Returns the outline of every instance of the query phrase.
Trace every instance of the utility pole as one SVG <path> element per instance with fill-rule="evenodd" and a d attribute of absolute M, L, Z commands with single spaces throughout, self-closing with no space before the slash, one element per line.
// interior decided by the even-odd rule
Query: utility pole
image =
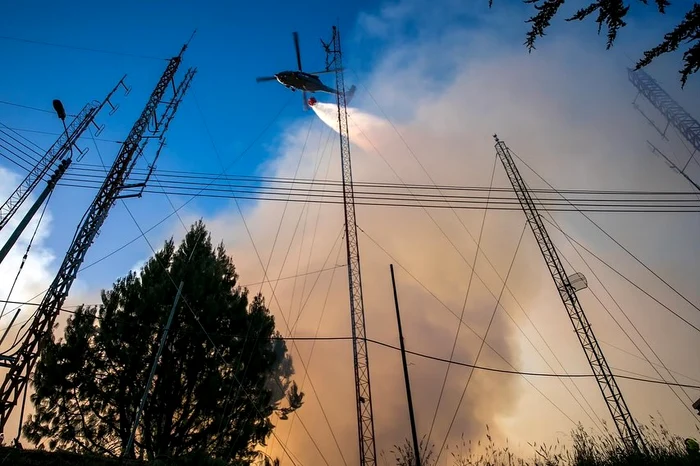
<path fill-rule="evenodd" d="M 583 348 L 623 443 L 630 450 L 645 451 L 646 447 L 642 436 L 628 408 L 581 305 L 577 298 L 576 291 L 586 286 L 585 278 L 581 274 L 567 275 L 553 243 L 548 234 L 534 202 L 506 144 L 494 134 L 496 151 L 503 165 L 534 235 L 562 301 L 565 306 L 575 332 Z"/>
<path fill-rule="evenodd" d="M 409 413 L 414 450 L 415 466 L 420 466 L 421 464 L 420 450 L 417 438 L 417 433 L 412 399 L 405 348 L 400 315 L 400 311 L 396 286 L 393 264 L 390 264 L 390 270 L 392 282 L 393 293 L 396 311 L 400 345 L 401 351 L 406 390 Z"/>
<path fill-rule="evenodd" d="M 6 225 L 32 191 L 54 165 L 71 153 L 78 140 L 92 123 L 97 129 L 96 135 L 100 134 L 104 127 L 99 127 L 93 120 L 106 104 L 111 107 L 110 116 L 119 108 L 111 103 L 112 96 L 120 86 L 124 88 L 126 95 L 130 91 L 124 83 L 124 76 L 101 103 L 94 101 L 86 104 L 79 113 L 67 127 L 65 123 L 65 112 L 62 107 L 56 109 L 56 102 L 54 105 L 59 117 L 64 122 L 64 131 L 32 169 L 5 202 L 0 207 L 0 231 Z"/>
<path fill-rule="evenodd" d="M 157 138 L 163 145 L 165 132 L 196 71 L 192 68 L 188 70 L 179 86 L 175 87 L 175 75 L 181 63 L 183 54 L 187 47 L 186 43 L 178 55 L 170 59 L 166 68 L 143 110 L 123 144 L 104 182 L 83 218 L 55 278 L 44 297 L 18 350 L 0 358 L 0 365 L 10 368 L 0 388 L 0 430 L 4 429 L 6 423 L 39 357 L 41 344 L 47 338 L 51 339 L 53 326 L 88 250 L 98 233 L 116 200 L 134 196 L 121 194 L 126 188 L 143 187 L 143 183 L 126 185 L 133 168 L 144 149 L 149 139 Z M 166 91 L 172 86 L 173 94 L 168 100 L 164 98 Z M 158 110 L 163 107 L 164 111 L 159 115 Z"/>
<path fill-rule="evenodd" d="M 49 180 L 46 186 L 40 195 L 30 208 L 11 235 L 3 247 L 0 251 L 0 263 L 2 263 L 10 251 L 40 207 L 44 202 L 48 196 L 54 189 L 56 184 L 65 172 L 71 162 L 71 159 L 63 159 Z"/>
<path fill-rule="evenodd" d="M 341 164 L 343 180 L 343 193 L 345 220 L 345 230 L 349 284 L 350 306 L 356 392 L 356 401 L 360 457 L 360 466 L 374 466 L 376 462 L 376 453 L 370 380 L 370 375 L 365 326 L 365 320 L 360 263 L 360 256 L 356 220 L 347 113 L 347 107 L 339 30 L 333 25 L 331 39 L 328 44 L 322 41 L 326 54 L 326 70 L 335 69 L 336 85 L 336 96 L 338 112 Z"/>
<path fill-rule="evenodd" d="M 169 316 L 163 331 L 157 353 L 154 358 L 149 376 L 138 408 L 136 414 L 126 448 L 122 453 L 122 457 L 127 457 L 131 454 L 136 433 L 148 395 L 158 364 L 161 354 L 166 342 L 169 331 L 182 291 L 185 281 L 181 281 L 178 288 Z"/>

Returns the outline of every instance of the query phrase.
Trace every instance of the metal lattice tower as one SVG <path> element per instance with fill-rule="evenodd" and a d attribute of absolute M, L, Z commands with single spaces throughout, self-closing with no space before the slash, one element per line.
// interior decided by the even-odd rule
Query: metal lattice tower
<path fill-rule="evenodd" d="M 669 124 L 673 125 L 694 148 L 693 155 L 700 150 L 700 123 L 695 119 L 685 110 L 649 75 L 641 69 L 636 71 L 628 68 L 628 78 L 633 85 L 637 88 L 639 94 L 643 95 L 667 120 L 666 128 L 662 131 L 657 128 L 660 134 L 665 137 L 665 133 Z M 642 112 L 634 103 L 635 107 Z"/>
<path fill-rule="evenodd" d="M 345 231 L 349 285 L 351 322 L 353 342 L 354 367 L 360 458 L 360 465 L 374 466 L 376 462 L 376 453 L 370 380 L 370 374 L 365 327 L 365 320 L 356 219 L 353 182 L 352 177 L 346 98 L 339 30 L 333 25 L 332 39 L 328 44 L 323 44 L 327 55 L 326 60 L 326 70 L 335 69 L 341 157 L 345 222 Z"/>
<path fill-rule="evenodd" d="M 622 440 L 626 447 L 638 451 L 646 449 L 643 438 L 634 421 L 600 347 L 576 294 L 576 289 L 567 275 L 553 243 L 548 234 L 527 187 L 514 162 L 508 146 L 494 134 L 496 151 L 503 165 L 534 235 L 561 298 L 566 308 L 576 334 L 583 348 L 594 375 Z"/>
<path fill-rule="evenodd" d="M 32 191 L 56 163 L 66 157 L 90 124 L 94 124 L 97 129 L 96 136 L 100 134 L 103 128 L 97 126 L 94 122 L 95 117 L 106 104 L 112 108 L 111 114 L 119 107 L 114 106 L 110 100 L 115 91 L 122 85 L 128 95 L 129 90 L 124 83 L 123 77 L 115 87 L 102 102 L 91 102 L 85 105 L 79 113 L 65 129 L 53 145 L 47 151 L 32 169 L 0 208 L 0 231 L 6 225 Z"/>
<path fill-rule="evenodd" d="M 190 68 L 176 88 L 174 79 L 187 45 L 184 45 L 178 56 L 170 59 L 166 69 L 155 88 L 140 116 L 131 129 L 101 187 L 81 222 L 56 276 L 38 308 L 30 326 L 18 350 L 11 354 L 2 355 L 0 365 L 10 368 L 0 388 L 0 430 L 4 430 L 5 425 L 22 392 L 28 383 L 29 376 L 38 358 L 42 341 L 52 337 L 52 328 L 88 250 L 94 240 L 116 200 L 135 195 L 122 195 L 122 191 L 127 188 L 142 187 L 143 183 L 125 185 L 149 138 L 159 138 L 161 145 L 164 141 L 164 134 L 177 109 L 178 105 L 192 80 L 196 70 Z M 168 86 L 172 86 L 173 94 L 170 99 L 164 99 Z M 159 116 L 158 111 L 161 107 L 165 108 Z"/>

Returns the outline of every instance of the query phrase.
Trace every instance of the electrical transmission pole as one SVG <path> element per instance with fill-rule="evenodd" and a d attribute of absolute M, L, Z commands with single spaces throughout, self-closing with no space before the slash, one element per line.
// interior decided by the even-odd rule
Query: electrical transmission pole
<path fill-rule="evenodd" d="M 370 380 L 370 374 L 365 327 L 365 320 L 360 263 L 360 256 L 357 232 L 348 125 L 340 36 L 338 29 L 333 25 L 332 39 L 328 44 L 323 43 L 326 54 L 326 69 L 330 70 L 332 66 L 335 71 L 340 142 L 345 222 L 345 230 L 349 284 L 351 322 L 353 342 L 354 368 L 360 456 L 360 465 L 372 466 L 376 465 L 376 453 Z"/>
<path fill-rule="evenodd" d="M 684 167 L 680 170 L 681 174 L 685 174 L 685 169 L 689 163 L 700 149 L 700 123 L 695 119 L 662 88 L 652 77 L 642 70 L 635 71 L 628 68 L 628 80 L 637 88 L 638 93 L 633 102 L 634 107 L 647 119 L 662 136 L 666 139 L 666 131 L 669 125 L 673 125 L 679 132 L 691 145 L 694 149 Z M 662 132 L 636 103 L 636 99 L 641 93 L 667 120 L 666 126 Z"/>
<path fill-rule="evenodd" d="M 162 146 L 164 139 L 164 134 L 177 109 L 178 105 L 192 80 L 196 70 L 189 69 L 180 84 L 176 87 L 175 76 L 188 45 L 184 45 L 178 56 L 170 59 L 166 69 L 155 88 L 140 116 L 133 126 L 95 198 L 84 216 L 55 278 L 37 310 L 18 350 L 11 354 L 2 355 L 2 365 L 10 368 L 0 388 L 0 430 L 3 430 L 12 410 L 27 383 L 31 372 L 38 358 L 42 341 L 51 337 L 53 325 L 75 279 L 89 247 L 93 242 L 116 200 L 135 195 L 122 195 L 123 189 L 143 187 L 145 183 L 125 184 L 149 139 L 158 138 Z M 173 96 L 169 99 L 164 99 L 166 92 L 171 85 Z M 159 116 L 158 111 L 161 107 L 165 107 Z"/>
<path fill-rule="evenodd" d="M 0 263 L 2 263 L 10 251 L 38 210 L 47 198 L 53 191 L 57 183 L 63 175 L 71 162 L 71 158 L 62 160 L 48 181 L 46 186 L 37 199 L 32 205 L 29 210 L 21 220 L 17 227 L 10 236 L 5 244 L 0 251 Z"/>
<path fill-rule="evenodd" d="M 622 440 L 626 447 L 638 451 L 646 449 L 643 438 L 633 419 L 610 369 L 577 296 L 577 276 L 568 277 L 558 255 L 554 245 L 547 232 L 527 187 L 514 162 L 509 147 L 494 134 L 496 151 L 503 165 L 538 244 L 560 296 L 566 308 L 576 334 L 581 344 Z"/>
<path fill-rule="evenodd" d="M 32 191 L 48 172 L 55 163 L 63 159 L 70 153 L 78 140 L 88 128 L 90 124 L 94 124 L 97 129 L 96 136 L 103 130 L 93 122 L 95 117 L 106 104 L 112 108 L 111 115 L 118 108 L 112 104 L 110 99 L 119 87 L 123 86 L 127 94 L 129 90 L 124 83 L 123 77 L 115 87 L 102 102 L 91 102 L 85 105 L 79 113 L 68 126 L 64 128 L 65 130 L 37 163 L 6 201 L 0 207 L 0 231 L 6 225 Z"/>

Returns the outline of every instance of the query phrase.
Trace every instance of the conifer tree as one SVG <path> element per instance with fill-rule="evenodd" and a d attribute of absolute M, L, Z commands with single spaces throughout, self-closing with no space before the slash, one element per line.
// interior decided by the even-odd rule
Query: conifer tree
<path fill-rule="evenodd" d="M 275 412 L 282 418 L 301 406 L 303 395 L 291 379 L 294 372 L 291 358 L 261 294 L 249 299 L 247 290 L 238 286 L 238 275 L 222 244 L 214 248 L 204 223 L 195 223 L 177 249 L 171 238 L 137 273 L 132 272 L 116 281 L 111 290 L 102 292 L 101 306 L 80 306 L 69 320 L 62 340 L 45 342 L 33 378 L 35 414 L 25 425 L 24 433 L 30 441 L 49 448 L 121 457 L 126 447 L 137 409 L 180 281 L 184 286 L 137 431 L 134 449 L 125 456 L 151 460 L 203 454 L 236 465 L 249 464 L 256 455 L 254 446 L 264 444 L 274 427 L 271 417 Z"/>

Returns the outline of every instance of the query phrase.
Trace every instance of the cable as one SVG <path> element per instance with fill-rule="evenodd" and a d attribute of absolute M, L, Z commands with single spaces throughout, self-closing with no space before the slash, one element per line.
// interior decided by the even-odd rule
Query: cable
<path fill-rule="evenodd" d="M 277 193 L 264 193 L 248 190 L 219 190 L 203 188 L 194 194 L 184 191 L 166 191 L 147 189 L 138 192 L 163 195 L 190 196 L 208 198 L 294 202 L 313 202 L 321 204 L 342 204 L 342 194 L 333 192 L 326 192 L 322 195 L 311 195 L 314 201 L 303 199 L 289 199 L 277 197 Z M 553 204 L 553 206 L 545 208 L 544 211 L 561 212 L 575 211 L 580 212 L 614 213 L 700 213 L 700 206 L 690 206 L 658 205 L 650 206 L 642 204 L 632 204 L 625 206 L 602 204 L 602 207 L 596 207 L 601 204 L 593 204 L 589 207 L 580 208 L 575 205 L 564 206 L 566 205 Z M 468 199 L 460 202 L 461 205 L 455 205 L 432 199 L 431 204 L 415 204 L 407 202 L 412 199 L 397 198 L 398 203 L 387 197 L 373 197 L 360 194 L 356 196 L 358 205 L 431 209 L 480 210 L 485 208 L 483 202 Z M 521 209 L 514 200 L 509 202 L 493 201 L 489 204 L 497 204 L 497 206 L 489 206 L 489 210 L 500 211 L 516 211 Z M 97 185 L 89 186 L 68 183 L 71 177 L 58 183 L 62 186 L 85 189 L 95 189 Z M 227 191 L 231 194 L 201 194 L 206 191 L 210 192 L 221 191 Z M 308 196 L 307 191 L 296 195 L 301 196 Z M 420 197 L 413 201 L 420 202 Z M 197 188 L 184 188 L 193 190 Z"/>
<path fill-rule="evenodd" d="M 323 317 L 325 314 L 327 304 L 335 275 L 335 269 L 333 269 L 322 308 L 316 328 L 312 345 L 309 356 L 309 365 L 310 365 L 315 348 L 318 335 Z M 341 230 L 341 241 L 336 258 L 336 263 L 340 258 L 343 248 L 342 247 L 342 238 L 345 232 Z M 290 425 L 287 436 L 285 441 L 288 442 L 291 435 L 291 433 L 295 416 L 294 416 Z M 300 385 L 300 391 L 302 391 L 307 377 L 306 378 L 306 371 Z M 347 462 L 343 456 L 343 461 L 347 466 Z M 343 452 L 338 445 L 339 451 Z M 296 411 L 293 413 L 296 415 Z"/>
<path fill-rule="evenodd" d="M 36 150 L 34 147 L 30 147 L 26 144 L 18 140 L 7 131 L 0 129 L 0 132 L 11 138 L 36 155 L 41 159 L 44 155 L 44 151 L 41 147 L 37 145 L 27 138 L 23 136 L 15 130 L 0 122 L 0 125 L 8 130 L 17 136 L 26 141 L 30 144 L 36 147 Z M 37 151 L 38 148 L 41 152 Z"/>
<path fill-rule="evenodd" d="M 325 157 L 325 153 L 332 131 L 331 129 L 325 127 L 319 133 L 319 139 L 316 156 L 317 161 L 313 176 L 315 180 L 322 163 Z M 306 237 L 306 231 L 311 207 L 309 203 L 305 203 L 303 207 L 306 211 L 304 225 L 301 236 L 302 240 L 299 248 L 299 252 L 297 260 L 296 275 L 300 276 L 300 269 L 302 262 L 302 254 Z M 318 206 L 317 214 L 306 266 L 306 271 L 308 271 L 314 250 L 314 246 L 320 218 L 320 213 L 321 205 Z M 304 295 L 306 290 L 307 276 L 304 276 L 304 279 L 301 292 L 299 296 L 299 316 L 302 315 Z M 294 300 L 297 288 L 297 280 L 295 277 L 292 287 L 292 293 L 290 299 L 290 306 L 289 317 L 291 320 L 291 314 L 294 308 Z M 324 129 L 327 134 L 326 145 L 322 146 L 321 143 L 324 133 Z M 296 325 L 295 324 L 291 330 L 294 334 Z M 323 151 L 320 149 L 323 147 Z"/>
<path fill-rule="evenodd" d="M 699 332 L 700 332 L 700 328 L 693 324 L 652 295 L 642 287 L 638 285 L 624 275 L 574 238 L 559 228 L 559 226 L 548 219 L 544 217 L 542 217 L 545 221 L 551 225 L 565 236 L 591 255 L 626 281 L 662 307 L 673 314 L 688 325 Z"/>
<path fill-rule="evenodd" d="M 285 200 L 283 211 L 280 218 L 267 263 L 264 268 L 264 270 L 268 270 L 274 253 L 286 212 L 289 205 L 289 199 L 291 196 L 292 188 L 290 188 L 286 202 Z M 294 174 L 294 179 L 298 174 L 299 168 L 300 168 L 314 121 L 314 119 L 310 119 L 306 137 L 304 141 L 298 162 Z M 281 268 L 280 273 L 284 266 L 284 262 L 286 262 L 286 256 Z M 262 292 L 262 284 L 259 291 Z M 292 240 L 293 242 L 294 237 L 293 235 Z M 287 254 L 289 251 L 288 247 Z"/>
<path fill-rule="evenodd" d="M 211 344 L 215 353 L 227 366 L 232 366 L 223 356 L 218 349 L 218 347 L 204 327 L 183 293 L 182 298 L 183 302 L 194 318 L 197 323 L 200 327 Z M 156 250 L 148 239 L 135 218 L 126 204 L 124 203 L 127 211 L 130 215 L 135 224 L 141 233 L 141 235 L 149 246 L 159 264 L 166 273 L 173 286 L 177 286 L 169 271 L 157 258 Z M 247 396 L 249 395 L 243 384 L 233 372 L 232 375 L 233 378 Z M 287 453 L 286 448 L 280 443 L 280 444 L 294 465 L 296 464 L 289 453 Z M 253 406 L 258 413 L 262 415 L 257 406 L 253 402 Z M 273 429 L 270 433 L 280 441 Z"/>
<path fill-rule="evenodd" d="M 249 228 L 239 204 L 237 196 L 233 196 L 234 201 L 242 222 L 252 246 L 254 252 L 263 271 L 263 279 L 268 281 L 267 271 L 264 266 L 262 259 L 253 239 Z M 220 155 L 203 113 L 197 102 L 195 95 L 195 103 L 215 154 L 222 168 L 222 174 L 225 174 L 226 170 L 221 159 Z M 284 317 L 284 313 L 275 293 L 274 287 L 272 290 L 272 296 L 280 310 L 280 314 L 285 325 L 290 329 L 288 322 Z M 325 413 L 323 406 L 318 397 L 318 394 L 314 386 L 310 374 L 309 380 L 320 407 L 321 411 Z M 299 354 L 299 358 L 305 371 L 307 370 L 301 354 L 298 350 Z M 330 422 L 328 425 L 332 435 L 335 436 Z M 295 349 L 296 345 L 292 342 Z"/>
<path fill-rule="evenodd" d="M 20 164 L 20 163 L 6 155 L 1 152 L 0 153 L 0 157 L 4 158 L 18 167 L 24 171 L 28 171 L 27 172 L 31 171 L 31 168 L 28 168 Z"/>
<path fill-rule="evenodd" d="M 463 320 L 473 281 L 473 279 L 481 246 L 481 242 L 488 210 L 489 199 L 487 197 L 486 206 L 483 213 L 482 219 L 471 268 L 466 292 L 464 298 L 459 321 Z M 434 413 L 426 442 L 429 446 L 432 433 L 444 392 L 444 390 L 449 374 L 451 366 L 448 364 L 442 384 Z M 456 330 L 450 355 L 450 359 L 453 358 L 461 328 L 461 325 L 458 325 Z M 490 179 L 490 186 L 492 186 L 495 174 L 497 159 L 495 156 Z M 440 456 L 439 454 L 436 463 Z M 483 340 L 482 345 L 483 348 Z"/>
<path fill-rule="evenodd" d="M 523 226 L 515 251 L 495 305 L 488 324 L 483 338 L 481 341 L 479 349 L 475 358 L 475 364 L 477 364 L 483 349 L 495 316 L 500 305 L 502 296 L 509 278 L 523 239 L 527 226 L 527 221 Z M 460 408 L 474 372 L 472 369 L 469 374 L 468 378 L 450 423 L 444 439 L 436 457 L 435 462 L 437 464 L 442 453 Z M 494 164 L 494 173 L 495 171 L 495 159 Z"/>
<path fill-rule="evenodd" d="M 521 371 L 496 368 L 456 361 L 429 355 L 411 350 L 406 350 L 406 353 L 422 358 L 483 371 L 490 372 L 523 376 L 528 377 L 559 378 L 570 379 L 581 378 L 594 378 L 595 374 L 561 374 Z M 614 374 L 615 378 L 629 380 L 644 383 L 673 386 L 696 389 L 700 389 L 700 385 L 673 383 L 666 381 Z M 371 339 L 366 339 L 368 342 L 399 351 L 402 351 L 399 347 L 386 343 Z"/>
<path fill-rule="evenodd" d="M 638 355 L 613 344 L 600 340 L 599 341 L 603 344 L 615 349 L 635 358 L 640 360 L 647 361 L 644 357 Z M 669 371 L 698 383 L 700 384 L 700 380 L 677 371 Z M 655 366 L 659 364 L 654 363 Z"/>
<path fill-rule="evenodd" d="M 663 283 L 682 299 L 698 311 L 700 311 L 700 307 L 692 302 L 660 276 L 618 241 L 608 233 L 586 214 L 581 212 L 584 217 L 606 236 L 648 271 Z M 556 189 L 540 175 L 521 158 L 511 150 L 515 156 L 531 170 L 534 174 L 548 185 L 552 189 L 556 191 Z"/>
<path fill-rule="evenodd" d="M 202 182 L 190 182 L 194 180 L 206 180 L 217 179 L 253 183 L 276 183 L 300 185 L 321 185 L 342 187 L 342 181 L 338 180 L 307 178 L 296 178 L 273 176 L 239 175 L 224 175 L 217 173 L 156 169 L 155 172 L 162 178 L 182 179 L 192 183 L 182 182 L 186 184 L 202 185 Z M 580 195 L 647 196 L 682 196 L 691 197 L 690 201 L 696 201 L 697 193 L 693 191 L 662 191 L 620 190 L 568 189 L 532 188 L 532 193 L 556 195 L 554 200 L 559 201 L 563 194 Z M 395 188 L 412 188 L 431 191 L 456 191 L 499 192 L 509 194 L 511 198 L 515 198 L 511 187 L 496 187 L 424 184 L 358 181 L 353 183 L 358 188 L 364 187 Z M 95 164 L 78 163 L 70 168 L 74 171 L 85 172 L 87 177 L 92 173 L 97 172 L 94 176 L 100 178 L 103 169 Z M 147 175 L 150 170 L 134 168 L 133 174 Z M 440 198 L 451 197 L 441 194 L 437 194 Z"/>
<path fill-rule="evenodd" d="M 397 266 L 401 268 L 442 306 L 456 318 L 459 319 L 459 316 L 443 301 L 405 267 L 373 238 L 362 228 L 358 226 L 359 230 L 394 262 Z M 479 334 L 465 321 L 461 319 L 460 324 L 465 326 L 490 349 L 502 360 L 512 368 L 512 370 L 517 372 L 514 366 L 492 346 L 483 340 Z M 533 384 L 527 379 L 523 379 L 527 382 L 546 400 L 565 417 L 571 421 L 573 425 L 577 424 L 555 403 Z M 479 279 L 479 274 L 475 274 Z M 495 295 L 491 295 L 497 300 Z M 491 290 L 487 287 L 489 291 Z"/>
<path fill-rule="evenodd" d="M 661 359 L 638 329 L 605 285 L 576 248 L 574 247 L 573 243 L 569 243 L 593 275 L 616 306 L 628 322 L 651 351 L 661 364 L 664 369 L 670 374 L 675 383 L 677 381 L 668 368 Z M 612 314 L 589 285 L 589 290 L 594 297 L 621 330 L 643 357 L 643 358 L 652 368 L 663 381 L 665 378 L 648 358 L 616 318 Z M 672 388 L 671 390 L 674 395 L 689 412 L 694 419 L 695 414 L 684 402 Z M 560 254 L 564 259 L 571 269 L 575 268 L 561 251 L 557 248 Z M 692 405 L 693 400 L 685 393 Z"/>
<path fill-rule="evenodd" d="M 6 36 L 0 36 L 0 39 L 34 44 L 43 45 L 54 47 L 78 50 L 123 56 L 135 58 L 139 58 L 155 60 L 166 60 L 168 59 L 153 56 L 143 55 L 124 52 L 112 51 L 101 49 L 90 48 L 84 47 L 59 44 L 29 39 Z"/>
<path fill-rule="evenodd" d="M 331 188 L 342 188 L 342 182 L 335 180 L 252 176 L 236 175 L 220 176 L 200 175 L 196 173 L 171 174 L 170 171 L 159 169 L 154 171 L 166 182 L 169 188 L 193 189 L 201 185 L 221 187 L 252 189 L 252 188 L 285 191 L 289 189 L 286 185 L 301 186 L 292 191 L 315 192 L 326 192 Z M 539 196 L 539 199 L 548 203 L 565 204 L 569 201 L 578 203 L 593 202 L 618 203 L 641 202 L 655 203 L 670 202 L 687 203 L 693 205 L 698 203 L 697 194 L 690 192 L 584 190 L 578 191 L 570 190 L 568 198 L 556 190 L 542 190 L 539 194 L 556 196 L 554 198 Z M 376 193 L 378 189 L 392 189 L 430 191 L 472 192 L 493 193 L 504 193 L 506 197 L 492 197 L 499 200 L 518 200 L 511 189 L 496 187 L 462 186 L 435 186 L 420 184 L 401 184 L 386 182 L 357 182 L 356 187 L 360 193 Z M 79 165 L 73 170 L 72 181 L 87 184 L 96 183 L 102 178 L 102 171 L 88 166 Z M 476 199 L 487 199 L 476 195 L 447 195 L 439 192 L 435 194 L 420 193 L 415 195 L 428 198 L 437 198 L 441 200 L 469 198 Z M 195 180 L 210 180 L 215 178 L 225 180 L 226 184 L 204 182 Z M 134 174 L 146 177 L 150 171 L 134 169 Z M 304 188 L 304 185 L 321 186 L 325 189 Z M 579 198 L 583 195 L 596 196 L 608 196 L 603 198 L 590 197 Z M 385 194 L 394 195 L 401 194 L 390 191 Z M 231 185 L 231 181 L 235 181 L 240 184 Z M 661 196 L 671 198 L 662 200 Z M 369 189 L 364 192 L 362 188 Z"/>
<path fill-rule="evenodd" d="M 510 370 L 487 366 L 481 366 L 474 364 L 456 360 L 452 360 L 429 354 L 410 350 L 406 350 L 406 353 L 422 358 L 487 372 L 515 375 L 547 378 L 578 379 L 592 378 L 595 375 L 584 373 L 552 373 L 518 370 Z M 691 384 L 675 383 L 662 380 L 642 377 L 631 377 L 615 374 L 616 379 L 617 378 L 645 383 L 671 386 L 694 389 L 700 389 L 700 384 Z M 319 341 L 350 341 L 354 338 L 350 336 L 292 337 L 282 336 L 272 338 L 269 340 L 302 341 L 316 342 Z M 402 351 L 400 347 L 388 343 L 373 339 L 367 338 L 367 342 L 398 351 Z M 61 309 L 61 311 L 75 315 L 76 311 L 65 309 Z M 617 368 L 618 371 L 634 373 L 626 369 Z M 226 335 L 224 334 L 208 332 L 209 335 Z"/>
<path fill-rule="evenodd" d="M 51 114 L 55 113 L 56 112 L 50 110 L 34 107 L 16 103 L 2 100 L 0 100 L 0 104 L 8 105 L 32 110 Z"/>
<path fill-rule="evenodd" d="M 8 126 L 1 122 L 0 121 L 0 125 L 12 132 L 21 138 L 26 141 L 37 149 L 38 149 L 37 154 L 43 157 L 43 155 L 46 151 L 40 146 L 31 140 L 19 133 L 17 128 L 13 128 Z M 59 136 L 64 133 L 53 133 L 54 135 Z"/>
<path fill-rule="evenodd" d="M 608 289 L 578 250 L 577 250 L 572 241 L 567 238 L 567 240 L 576 253 L 596 279 L 628 322 L 651 351 L 671 377 L 676 383 L 677 381 L 673 375 L 661 359 L 635 325 Z M 591 293 L 617 325 L 624 334 L 631 342 L 661 379 L 664 379 L 664 377 L 646 356 L 639 346 L 634 341 L 631 337 L 596 294 L 591 288 Z M 691 416 L 695 415 L 675 391 L 671 389 L 672 392 L 685 408 L 690 412 Z M 561 229 L 551 213 L 548 214 L 552 221 L 548 223 L 554 223 L 557 229 L 561 231 Z M 571 268 L 574 268 L 563 253 L 559 251 L 561 255 Z M 684 393 L 691 403 L 693 401 L 684 391 Z"/>
<path fill-rule="evenodd" d="M 30 129 L 24 128 L 6 127 L 14 132 L 24 132 L 40 134 L 56 136 L 60 136 L 62 133 L 53 132 Z M 124 142 L 112 139 L 98 138 L 93 138 L 96 140 L 102 142 L 107 142 L 121 144 Z M 41 149 L 42 148 L 32 142 L 32 144 Z M 72 169 L 76 168 L 74 165 Z M 81 164 L 74 164 L 79 165 Z"/>
<path fill-rule="evenodd" d="M 433 184 L 433 185 L 437 186 L 435 182 L 423 165 L 420 161 L 402 136 L 398 131 L 391 121 L 389 120 L 392 126 L 406 146 L 408 150 L 413 156 L 416 161 L 423 170 Z M 504 307 L 504 310 L 508 316 L 515 324 L 519 331 L 523 334 L 530 344 L 531 344 L 538 354 L 545 362 L 550 368 L 549 364 L 536 346 L 535 346 L 515 320 L 510 315 Z M 445 237 L 455 250 L 462 258 L 468 264 L 466 260 L 454 243 L 448 237 L 443 230 L 437 223 L 430 213 L 426 211 L 426 212 L 436 226 Z M 475 240 L 469 229 L 465 224 L 461 217 L 456 213 L 455 209 L 451 209 L 453 213 L 459 222 L 470 237 L 476 244 L 477 252 L 480 248 L 479 242 Z M 589 415 L 578 400 L 568 388 L 565 384 L 563 384 L 565 388 L 576 402 L 586 414 L 590 418 L 594 425 L 597 425 L 593 418 Z M 360 130 L 360 131 L 369 141 L 373 148 L 377 151 L 384 161 L 394 173 L 397 178 L 401 179 L 396 172 L 381 154 L 368 137 Z M 484 253 L 484 256 L 491 267 L 503 282 L 503 279 L 498 272 L 491 261 L 489 259 L 485 252 L 481 251 Z M 588 405 L 590 409 L 594 412 L 592 408 L 577 386 L 576 385 L 577 392 L 578 390 L 584 400 Z M 530 321 L 540 337 L 542 337 L 540 332 L 537 329 L 537 328 L 528 316 L 528 320 Z M 480 277 L 479 278 L 489 291 L 493 296 L 493 294 Z M 438 192 L 442 195 L 444 200 L 447 201 L 445 196 L 439 189 Z M 387 119 L 389 118 L 383 111 L 384 110 L 380 108 Z M 509 293 L 515 297 L 510 289 L 508 289 Z M 545 340 L 545 343 L 551 352 L 551 349 Z M 567 418 L 572 419 L 564 413 L 560 410 Z M 555 359 L 560 362 L 553 352 Z M 523 312 L 527 317 L 527 315 L 523 308 Z M 375 101 L 378 107 L 380 107 L 377 102 Z M 518 208 L 519 206 L 519 202 L 518 200 Z M 431 426 L 431 432 L 432 430 L 432 424 Z M 369 90 L 366 91 L 369 93 Z M 488 208 L 488 205 L 485 207 Z M 507 287 L 507 285 L 503 285 Z M 515 300 L 517 301 L 517 297 Z"/>
<path fill-rule="evenodd" d="M 0 146 L 1 147 L 14 156 L 26 163 L 31 167 L 33 167 L 40 161 L 33 156 L 28 154 L 4 138 L 0 136 L 0 141 L 4 144 Z M 25 159 L 26 156 L 29 160 Z"/>

